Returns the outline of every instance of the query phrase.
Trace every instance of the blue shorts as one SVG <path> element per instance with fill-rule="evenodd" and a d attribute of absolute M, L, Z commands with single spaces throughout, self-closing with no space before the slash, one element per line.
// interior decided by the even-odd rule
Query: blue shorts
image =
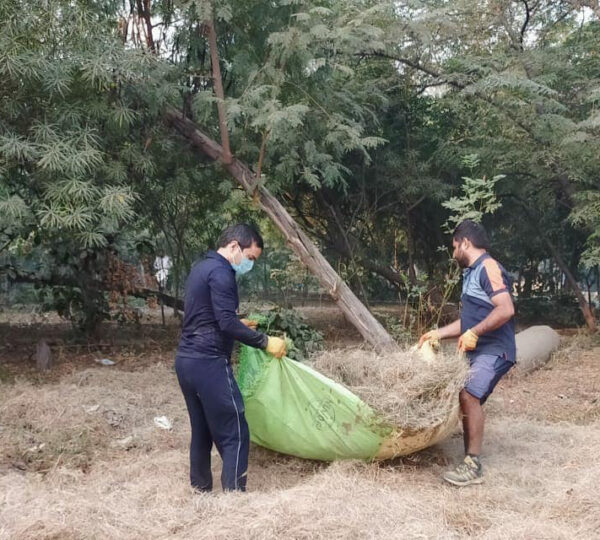
<path fill-rule="evenodd" d="M 509 361 L 502 356 L 487 354 L 477 354 L 470 357 L 470 370 L 465 389 L 468 393 L 479 399 L 481 404 L 485 402 L 501 378 L 514 366 L 514 362 Z"/>

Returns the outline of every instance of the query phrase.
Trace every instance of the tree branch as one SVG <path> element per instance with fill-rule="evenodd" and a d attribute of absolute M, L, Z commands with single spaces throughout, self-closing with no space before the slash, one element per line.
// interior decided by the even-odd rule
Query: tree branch
<path fill-rule="evenodd" d="M 323 288 L 327 290 L 349 321 L 375 349 L 382 352 L 397 347 L 391 336 L 358 299 L 329 263 L 310 239 L 301 229 L 281 203 L 262 185 L 255 186 L 255 177 L 248 165 L 233 156 L 229 163 L 224 162 L 224 168 L 243 188 L 251 196 L 255 196 L 256 203 L 269 217 L 282 233 L 287 244 L 316 277 Z M 205 155 L 214 160 L 218 160 L 222 154 L 222 147 L 203 132 L 190 120 L 184 117 L 182 113 L 168 106 L 165 110 L 165 120 L 175 128 Z"/>
<path fill-rule="evenodd" d="M 526 30 L 530 20 L 531 12 L 529 5 L 527 0 L 521 0 L 522 3 L 525 7 L 525 12 L 526 14 L 524 22 L 520 31 L 520 38 L 521 50 L 523 50 L 524 46 L 524 38 Z"/>
<path fill-rule="evenodd" d="M 152 29 L 151 15 L 150 8 L 150 0 L 136 0 L 139 15 L 143 20 L 145 24 L 146 44 L 149 49 L 154 53 L 156 52 L 156 46 L 153 38 Z"/>
<path fill-rule="evenodd" d="M 225 106 L 225 100 L 218 54 L 216 33 L 213 21 L 211 20 L 205 23 L 208 33 L 208 38 L 212 68 L 214 91 L 217 98 L 217 106 L 219 122 L 219 128 L 221 137 L 222 153 L 221 159 L 226 164 L 230 164 L 232 160 L 232 155 L 230 147 L 229 139 Z"/>
<path fill-rule="evenodd" d="M 355 56 L 360 56 L 362 57 L 367 56 L 378 57 L 396 61 L 417 70 L 436 78 L 441 77 L 441 74 L 437 72 L 432 68 L 424 66 L 417 62 L 409 59 L 374 51 L 375 52 L 366 52 L 356 53 Z M 445 81 L 449 84 L 451 84 L 449 81 Z"/>

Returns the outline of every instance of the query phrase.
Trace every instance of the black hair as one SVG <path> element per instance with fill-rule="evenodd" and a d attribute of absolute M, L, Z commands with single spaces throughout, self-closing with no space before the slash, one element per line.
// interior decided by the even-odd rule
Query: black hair
<path fill-rule="evenodd" d="M 250 225 L 242 223 L 230 226 L 223 230 L 220 235 L 217 242 L 217 249 L 226 246 L 233 241 L 237 241 L 242 249 L 250 248 L 254 243 L 258 248 L 263 249 L 264 245 L 262 237 L 256 229 Z"/>
<path fill-rule="evenodd" d="M 453 233 L 453 239 L 459 242 L 464 239 L 468 239 L 472 243 L 475 248 L 489 250 L 490 244 L 488 236 L 484 228 L 481 224 L 475 222 L 467 219 L 458 224 Z"/>

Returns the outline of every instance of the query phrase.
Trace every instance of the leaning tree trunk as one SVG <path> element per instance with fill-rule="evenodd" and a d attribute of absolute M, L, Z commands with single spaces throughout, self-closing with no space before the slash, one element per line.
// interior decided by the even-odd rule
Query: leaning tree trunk
<path fill-rule="evenodd" d="M 565 276 L 569 285 L 576 297 L 588 328 L 590 332 L 596 332 L 596 324 L 595 317 L 590 304 L 588 304 L 574 276 L 567 265 L 562 258 L 558 250 L 548 238 L 547 236 L 544 236 L 544 240 L 558 266 Z"/>
<path fill-rule="evenodd" d="M 228 172 L 244 189 L 250 196 L 254 197 L 260 207 L 272 220 L 283 234 L 287 244 L 317 278 L 322 287 L 327 290 L 349 321 L 376 350 L 381 351 L 395 347 L 395 343 L 390 335 L 346 285 L 312 242 L 277 199 L 263 186 L 257 185 L 255 176 L 248 166 L 236 158 L 232 158 L 222 164 Z M 174 108 L 168 108 L 165 113 L 166 119 L 173 126 L 206 156 L 216 161 L 222 158 L 222 147 L 204 133 L 191 121 Z"/>
<path fill-rule="evenodd" d="M 221 145 L 206 135 L 190 120 L 173 108 L 166 109 L 166 118 L 180 133 L 186 137 L 204 154 L 215 161 L 220 160 L 223 166 L 229 173 L 260 206 L 284 235 L 287 244 L 317 278 L 322 286 L 327 290 L 347 318 L 376 350 L 381 351 L 395 347 L 395 342 L 383 327 L 345 284 L 309 238 L 300 228 L 283 206 L 265 187 L 260 185 L 260 169 L 264 147 L 264 139 L 256 175 L 246 164 L 233 157 L 230 145 L 226 120 L 225 99 L 218 55 L 217 38 L 213 21 L 210 17 L 203 25 L 209 44 L 214 93 L 217 99 L 217 105 Z"/>

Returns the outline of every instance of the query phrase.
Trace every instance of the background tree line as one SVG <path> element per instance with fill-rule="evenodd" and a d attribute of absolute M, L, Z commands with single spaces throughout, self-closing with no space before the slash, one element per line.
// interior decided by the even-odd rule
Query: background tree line
<path fill-rule="evenodd" d="M 89 330 L 109 314 L 112 290 L 121 300 L 144 286 L 123 278 L 114 261 L 135 266 L 164 250 L 175 262 L 172 291 L 177 296 L 193 259 L 212 245 L 221 227 L 234 220 L 259 222 L 273 250 L 245 285 L 248 291 L 318 289 L 284 245 L 281 235 L 259 210 L 258 187 L 265 187 L 286 209 L 363 302 L 399 299 L 440 305 L 455 274 L 447 266 L 448 231 L 454 218 L 473 214 L 491 230 L 494 253 L 514 275 L 520 303 L 535 313 L 547 311 L 551 297 L 555 310 L 568 312 L 574 300 L 590 329 L 595 324 L 591 306 L 598 291 L 600 255 L 599 53 L 599 11 L 596 2 L 527 0 L 327 1 L 225 1 L 143 0 L 90 2 L 67 0 L 6 0 L 0 7 L 0 269 L 12 281 L 37 284 L 42 299 Z M 175 111 L 221 145 L 223 154 L 215 161 L 172 123 Z M 231 154 L 249 168 L 254 196 L 234 182 L 227 166 Z"/>

